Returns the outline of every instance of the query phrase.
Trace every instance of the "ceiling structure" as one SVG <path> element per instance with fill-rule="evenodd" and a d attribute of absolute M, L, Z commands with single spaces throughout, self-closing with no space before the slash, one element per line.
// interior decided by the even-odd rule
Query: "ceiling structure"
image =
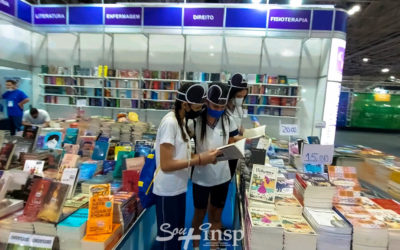
<path fill-rule="evenodd" d="M 387 81 L 391 75 L 400 78 L 400 0 L 303 0 L 303 4 L 332 4 L 339 8 L 348 9 L 357 4 L 361 5 L 361 11 L 349 17 L 347 35 L 347 44 L 344 69 L 344 82 L 365 81 Z M 28 0 L 32 3 L 37 4 L 77 4 L 131 2 L 184 2 L 185 0 Z M 216 3 L 248 3 L 252 0 L 186 0 L 189 3 L 195 2 Z M 262 0 L 262 4 L 267 1 L 271 4 L 288 4 L 289 0 Z M 380 71 L 384 68 L 391 70 L 385 74 Z M 369 62 L 364 62 L 362 58 L 368 58 Z"/>

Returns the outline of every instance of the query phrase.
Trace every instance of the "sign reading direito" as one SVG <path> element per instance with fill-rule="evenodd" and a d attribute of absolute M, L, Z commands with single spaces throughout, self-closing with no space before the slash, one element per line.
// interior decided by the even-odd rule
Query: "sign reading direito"
<path fill-rule="evenodd" d="M 224 9 L 222 8 L 185 8 L 184 13 L 184 26 L 208 27 L 222 27 L 223 25 L 224 13 Z"/>
<path fill-rule="evenodd" d="M 34 24 L 45 25 L 65 25 L 66 23 L 66 7 L 35 7 L 34 10 Z"/>
<path fill-rule="evenodd" d="M 0 11 L 1 11 L 13 16 L 15 15 L 15 1 L 13 0 L 0 0 Z"/>
<path fill-rule="evenodd" d="M 284 9 L 271 9 L 269 15 L 268 28 L 275 29 L 284 29 L 309 30 L 310 24 L 311 10 L 306 10 Z"/>
<path fill-rule="evenodd" d="M 127 25 L 140 26 L 141 24 L 142 8 L 138 7 L 106 7 L 105 10 L 105 24 L 108 25 Z"/>

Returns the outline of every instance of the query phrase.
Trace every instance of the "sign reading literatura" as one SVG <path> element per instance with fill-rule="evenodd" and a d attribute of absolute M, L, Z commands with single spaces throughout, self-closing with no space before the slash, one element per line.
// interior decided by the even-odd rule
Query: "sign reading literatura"
<path fill-rule="evenodd" d="M 62 5 L 57 6 L 31 5 L 20 0 L 0 0 L 0 11 L 8 14 L 35 25 L 85 25 L 129 26 L 139 26 L 150 29 L 157 28 L 182 29 L 195 27 L 233 29 L 256 29 L 260 31 L 293 30 L 306 31 L 310 30 L 317 31 L 337 31 L 346 32 L 347 15 L 346 11 L 323 6 L 295 8 L 273 6 L 269 9 L 267 4 L 261 8 L 250 5 L 231 4 L 219 5 L 203 4 L 199 5 L 165 4 L 157 6 L 153 5 L 139 4 L 135 6 L 119 4 L 115 5 L 111 4 L 75 5 L 68 6 Z M 18 8 L 15 5 L 18 1 Z M 15 14 L 18 9 L 18 15 Z"/>

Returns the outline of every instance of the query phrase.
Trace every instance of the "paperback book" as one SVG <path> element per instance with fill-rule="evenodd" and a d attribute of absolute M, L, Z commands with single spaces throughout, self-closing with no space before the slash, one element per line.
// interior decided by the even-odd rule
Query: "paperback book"
<path fill-rule="evenodd" d="M 259 200 L 265 202 L 274 203 L 276 191 L 277 173 L 278 172 L 277 168 L 262 166 L 258 165 L 254 165 L 253 167 L 250 184 L 249 191 L 249 198 Z"/>

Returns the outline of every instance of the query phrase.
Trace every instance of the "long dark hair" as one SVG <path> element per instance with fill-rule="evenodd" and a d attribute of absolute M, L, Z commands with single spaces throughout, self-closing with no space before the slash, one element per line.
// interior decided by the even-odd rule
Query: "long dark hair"
<path fill-rule="evenodd" d="M 183 118 L 185 117 L 180 117 L 180 111 L 183 106 L 183 102 L 179 100 L 176 99 L 175 102 L 174 107 L 174 111 L 178 124 L 180 128 L 183 141 L 188 142 L 189 140 L 186 135 L 183 128 L 185 127 L 186 131 L 189 131 L 187 124 L 183 124 Z M 186 93 L 189 88 L 190 87 L 196 83 L 187 82 L 189 83 L 186 83 L 182 84 L 178 91 L 184 93 Z"/>
<path fill-rule="evenodd" d="M 206 137 L 207 125 L 207 109 L 206 109 L 202 112 L 201 117 L 201 142 L 203 142 Z M 209 88 L 214 85 L 216 85 L 220 86 L 223 92 L 222 96 L 228 96 L 229 88 L 230 87 L 226 84 L 219 82 L 214 82 L 209 84 Z M 229 118 L 225 110 L 220 118 L 222 127 L 224 142 L 226 139 L 226 135 L 227 135 L 224 124 L 224 120 L 227 119 L 229 123 Z"/>
<path fill-rule="evenodd" d="M 231 87 L 229 94 L 228 103 L 228 107 L 230 111 L 231 111 L 235 110 L 230 108 L 230 104 L 232 104 L 232 100 L 235 98 L 237 93 L 243 90 L 247 90 L 247 92 L 245 96 L 244 97 L 244 101 L 247 98 L 248 94 L 248 89 L 243 89 L 239 88 Z"/>

